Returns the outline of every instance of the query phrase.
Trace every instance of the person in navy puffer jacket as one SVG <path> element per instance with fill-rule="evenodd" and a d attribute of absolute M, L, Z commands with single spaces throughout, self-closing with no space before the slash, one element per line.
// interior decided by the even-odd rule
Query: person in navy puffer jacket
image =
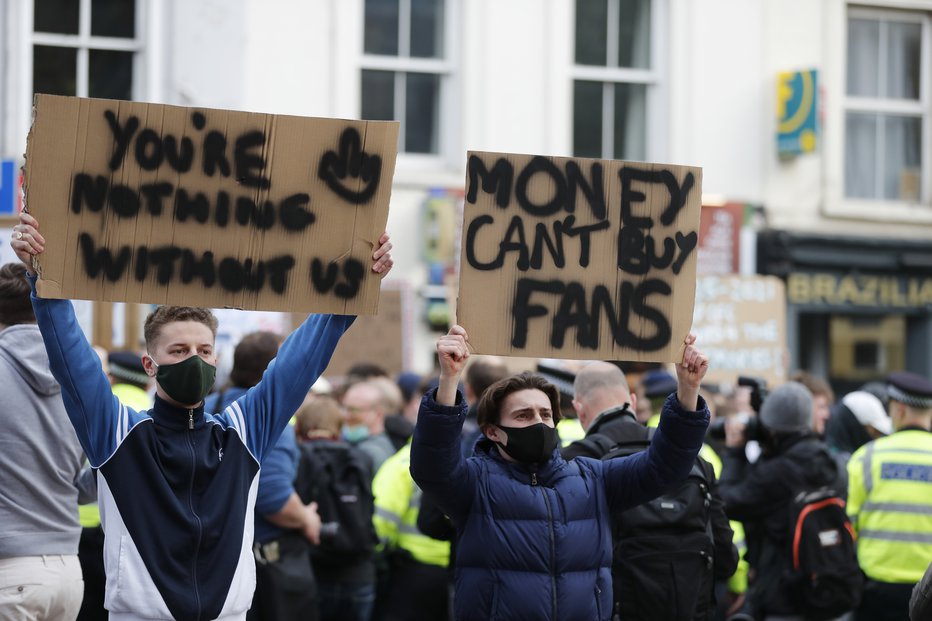
<path fill-rule="evenodd" d="M 439 388 L 426 394 L 420 407 L 411 452 L 411 473 L 417 485 L 451 518 L 456 530 L 455 594 L 454 615 L 457 621 L 506 619 L 510 621 L 608 621 L 611 617 L 611 585 L 612 543 L 610 513 L 627 509 L 657 496 L 686 477 L 702 445 L 710 414 L 698 391 L 708 367 L 708 358 L 694 346 L 695 336 L 687 336 L 682 362 L 676 365 L 679 387 L 665 401 L 660 424 L 649 449 L 633 456 L 605 461 L 578 458 L 569 464 L 561 458 L 554 427 L 560 416 L 558 391 L 541 377 L 528 373 L 511 376 L 491 386 L 479 401 L 478 422 L 485 437 L 477 443 L 473 456 L 465 460 L 458 444 L 467 406 L 456 385 L 469 356 L 465 329 L 456 325 L 436 343 L 441 367 Z"/>

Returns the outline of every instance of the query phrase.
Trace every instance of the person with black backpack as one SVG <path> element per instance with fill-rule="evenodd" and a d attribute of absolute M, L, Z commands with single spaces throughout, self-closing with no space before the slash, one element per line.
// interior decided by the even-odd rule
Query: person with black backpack
<path fill-rule="evenodd" d="M 376 540 L 373 523 L 374 501 L 371 489 L 372 471 L 371 458 L 359 449 L 340 439 L 342 416 L 338 403 L 330 397 L 314 396 L 305 401 L 296 413 L 295 430 L 300 455 L 294 489 L 304 503 L 315 502 L 321 522 L 319 544 L 311 547 L 310 561 L 318 580 L 320 621 L 370 621 L 375 601 L 375 564 L 373 558 Z"/>
<path fill-rule="evenodd" d="M 836 618 L 856 607 L 861 592 L 862 576 L 857 563 L 851 526 L 845 514 L 846 477 L 828 448 L 812 431 L 812 395 L 806 387 L 796 382 L 788 382 L 772 391 L 760 408 L 757 436 L 763 452 L 755 464 L 749 464 L 745 452 L 747 425 L 731 418 L 726 425 L 726 448 L 720 490 L 728 516 L 745 524 L 751 581 L 743 617 L 758 620 L 824 620 Z"/>
<path fill-rule="evenodd" d="M 732 541 L 733 534 L 724 511 L 712 465 L 698 456 L 687 480 L 657 498 L 613 516 L 614 549 L 612 570 L 614 618 L 619 621 L 652 620 L 707 620 L 714 611 L 714 580 L 731 577 L 738 565 L 738 553 Z M 635 416 L 636 396 L 631 394 L 624 374 L 615 364 L 594 361 L 582 368 L 575 377 L 573 406 L 587 435 L 563 449 L 562 454 L 566 461 L 580 456 L 602 459 L 611 459 L 641 452 L 649 446 L 652 430 L 639 423 Z"/>

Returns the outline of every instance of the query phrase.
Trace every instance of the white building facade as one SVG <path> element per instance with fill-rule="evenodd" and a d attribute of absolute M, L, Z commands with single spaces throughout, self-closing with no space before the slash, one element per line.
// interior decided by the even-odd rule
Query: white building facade
<path fill-rule="evenodd" d="M 702 166 L 704 192 L 709 199 L 755 206 L 752 227 L 760 236 L 760 253 L 752 242 L 743 246 L 740 272 L 777 274 L 788 281 L 790 367 L 805 367 L 846 385 L 899 368 L 932 374 L 932 47 L 932 0 L 469 0 L 0 0 L 0 157 L 22 158 L 34 91 L 313 116 L 401 120 L 401 134 L 389 224 L 396 246 L 393 279 L 406 281 L 417 295 L 419 316 L 427 314 L 430 298 L 443 323 L 443 297 L 434 286 L 448 277 L 455 250 L 455 218 L 448 213 L 462 191 L 468 149 L 655 161 Z M 779 72 L 816 70 L 819 122 L 814 151 L 788 158 L 777 155 Z M 420 321 L 411 366 L 427 371 L 432 334 Z M 889 293 L 870 295 L 871 277 Z"/>

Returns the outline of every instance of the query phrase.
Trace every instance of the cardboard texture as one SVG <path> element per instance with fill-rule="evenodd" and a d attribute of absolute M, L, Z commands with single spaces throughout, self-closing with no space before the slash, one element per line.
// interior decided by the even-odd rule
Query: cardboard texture
<path fill-rule="evenodd" d="M 412 337 L 406 325 L 402 290 L 388 290 L 382 291 L 380 307 L 378 315 L 358 318 L 353 325 L 341 338 L 328 366 L 323 375 L 328 378 L 344 377 L 352 365 L 361 362 L 373 362 L 385 369 L 392 378 L 405 369 L 405 340 L 410 341 Z"/>
<path fill-rule="evenodd" d="M 468 153 L 457 319 L 466 330 L 475 353 L 528 357 L 654 361 L 669 362 L 680 358 L 693 313 L 702 174 L 701 168 L 646 163 L 479 152 Z"/>
<path fill-rule="evenodd" d="M 26 155 L 25 182 L 28 209 L 39 221 L 47 246 L 37 263 L 39 296 L 258 310 L 373 314 L 378 309 L 380 277 L 371 272 L 371 255 L 386 224 L 397 146 L 398 123 L 309 118 L 118 101 L 37 95 Z"/>
<path fill-rule="evenodd" d="M 697 281 L 696 306 L 693 318 L 693 331 L 697 336 L 697 344 L 711 359 L 705 382 L 735 384 L 739 375 L 760 377 L 767 380 L 768 386 L 775 387 L 785 382 L 787 377 L 786 320 L 785 286 L 781 279 L 771 276 L 699 276 Z"/>

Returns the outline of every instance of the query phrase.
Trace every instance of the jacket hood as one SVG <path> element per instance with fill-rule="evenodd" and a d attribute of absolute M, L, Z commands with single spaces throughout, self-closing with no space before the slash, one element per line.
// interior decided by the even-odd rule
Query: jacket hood
<path fill-rule="evenodd" d="M 9 363 L 12 368 L 20 375 L 30 388 L 41 395 L 50 396 L 60 393 L 60 386 L 53 376 L 49 368 L 49 359 L 37 324 L 19 324 L 0 330 L 0 357 Z"/>

